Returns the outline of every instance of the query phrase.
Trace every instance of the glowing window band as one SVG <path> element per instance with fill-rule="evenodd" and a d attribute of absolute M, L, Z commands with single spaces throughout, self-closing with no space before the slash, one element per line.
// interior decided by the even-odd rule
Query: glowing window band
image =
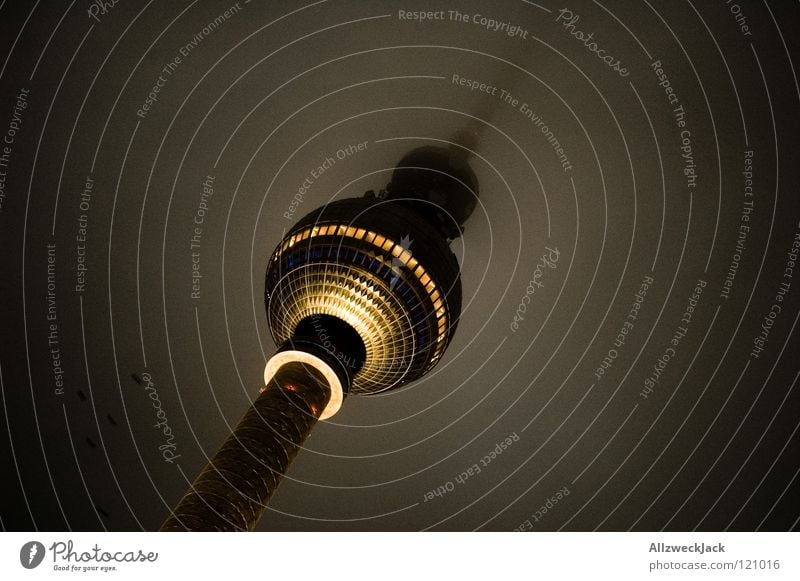
<path fill-rule="evenodd" d="M 409 250 L 382 235 L 362 228 L 333 224 L 308 227 L 294 234 L 276 250 L 273 260 L 277 260 L 287 249 L 291 248 L 297 243 L 310 238 L 326 236 L 336 236 L 364 241 L 372 245 L 379 250 L 388 252 L 413 274 L 427 293 L 433 305 L 438 324 L 438 334 L 435 350 L 431 362 L 438 361 L 444 349 L 444 342 L 447 332 L 447 315 L 442 297 L 435 283 L 423 266 L 416 261 Z"/>

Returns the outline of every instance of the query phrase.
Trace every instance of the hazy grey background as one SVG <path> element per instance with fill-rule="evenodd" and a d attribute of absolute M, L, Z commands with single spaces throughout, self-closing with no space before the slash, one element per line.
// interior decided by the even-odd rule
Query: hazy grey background
<path fill-rule="evenodd" d="M 208 34 L 203 29 L 234 4 L 225 2 L 121 3 L 92 19 L 86 0 L 59 7 L 0 2 L 0 132 L 7 135 L 20 89 L 31 91 L 8 158 L 0 223 L 3 257 L 1 379 L 4 423 L 2 524 L 6 529 L 154 530 L 259 391 L 265 361 L 275 349 L 265 324 L 262 277 L 267 256 L 293 221 L 325 202 L 385 186 L 394 165 L 411 147 L 440 143 L 466 127 L 479 134 L 472 164 L 480 182 L 480 204 L 455 247 L 463 267 L 465 305 L 458 331 L 442 363 L 421 381 L 380 397 L 349 398 L 339 415 L 317 426 L 261 522 L 261 530 L 533 530 L 790 529 L 798 527 L 798 274 L 784 279 L 788 253 L 799 229 L 797 130 L 800 99 L 796 73 L 798 6 L 740 2 L 751 35 L 743 34 L 729 5 L 719 2 L 570 2 L 576 26 L 630 71 L 623 79 L 557 22 L 561 3 L 499 2 L 240 2 L 238 11 Z M 679 129 L 651 64 L 659 59 L 685 111 L 698 178 L 694 190 L 687 188 Z M 698 278 L 708 282 L 685 336 L 649 398 L 638 395 L 672 337 Z M 453 10 L 521 26 L 527 38 L 512 37 L 474 23 L 402 21 L 398 10 Z M 57 394 L 48 338 L 47 244 L 55 244 L 57 327 L 65 387 Z M 753 213 L 729 299 L 720 295 L 735 252 L 744 204 L 744 150 L 753 150 Z M 200 245 L 201 298 L 191 299 L 193 222 L 208 175 L 215 176 Z M 612 366 L 600 380 L 595 378 L 646 276 L 654 277 L 639 316 Z M 337 162 L 315 182 L 290 220 L 283 216 L 309 172 L 342 147 L 365 141 L 367 150 Z M 572 170 L 564 171 L 543 131 L 498 95 L 503 88 L 540 115 L 567 153 Z M 557 267 L 546 269 L 516 332 L 509 328 L 546 246 L 560 251 Z M 168 463 L 158 448 L 167 442 L 141 375 L 150 374 L 180 458 Z M 75 292 L 79 215 L 88 215 L 86 287 Z M 773 303 L 782 306 L 758 359 L 749 354 Z M 452 83 L 453 74 L 499 87 L 494 97 Z M 136 116 L 161 74 L 165 80 L 150 111 Z M 89 211 L 79 208 L 87 175 L 95 181 Z M 518 439 L 488 462 L 483 458 L 512 433 Z M 168 76 L 162 69 L 189 44 L 191 50 Z M 783 303 L 775 300 L 781 282 L 791 282 Z M 457 480 L 475 464 L 481 471 Z"/>

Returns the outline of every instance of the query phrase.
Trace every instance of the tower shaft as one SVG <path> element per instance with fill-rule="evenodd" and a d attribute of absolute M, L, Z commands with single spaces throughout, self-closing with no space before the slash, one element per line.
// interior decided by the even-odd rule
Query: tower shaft
<path fill-rule="evenodd" d="M 228 531 L 251 530 L 255 527 L 287 469 L 315 425 L 331 396 L 331 386 L 317 369 L 299 362 L 288 362 L 279 368 L 216 454 L 202 471 L 174 510 L 161 527 L 160 531 Z"/>

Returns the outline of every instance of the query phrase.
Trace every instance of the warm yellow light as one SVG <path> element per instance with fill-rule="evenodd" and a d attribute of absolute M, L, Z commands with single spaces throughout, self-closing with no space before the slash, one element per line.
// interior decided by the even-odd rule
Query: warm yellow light
<path fill-rule="evenodd" d="M 265 385 L 268 387 L 277 370 L 288 362 L 298 362 L 314 368 L 320 372 L 326 380 L 330 388 L 331 396 L 319 419 L 323 420 L 332 417 L 341 407 L 344 395 L 341 382 L 332 368 L 321 359 L 304 351 L 288 350 L 276 354 L 268 360 L 265 367 L 264 376 Z"/>
<path fill-rule="evenodd" d="M 394 359 L 401 360 L 417 350 L 413 324 L 404 308 L 382 280 L 368 272 L 343 264 L 332 262 L 321 271 L 318 264 L 312 269 L 295 273 L 296 279 L 281 287 L 275 308 L 283 304 L 281 321 L 271 321 L 277 340 L 287 340 L 300 320 L 315 314 L 324 314 L 338 317 L 354 328 L 364 342 L 367 358 L 353 386 L 355 392 L 359 392 L 359 384 L 369 382 L 371 386 L 370 391 L 377 391 L 374 386 L 382 386 L 379 390 L 388 389 L 398 383 L 408 371 L 407 367 L 387 363 Z M 320 236 L 338 236 L 362 241 L 374 247 L 376 256 L 392 256 L 391 267 L 405 266 L 409 274 L 417 279 L 431 301 L 437 322 L 433 364 L 442 354 L 448 332 L 448 316 L 445 302 L 435 282 L 422 265 L 415 259 L 411 250 L 376 232 L 343 224 L 317 225 L 307 227 L 293 235 L 276 253 L 275 260 L 297 242 Z"/>

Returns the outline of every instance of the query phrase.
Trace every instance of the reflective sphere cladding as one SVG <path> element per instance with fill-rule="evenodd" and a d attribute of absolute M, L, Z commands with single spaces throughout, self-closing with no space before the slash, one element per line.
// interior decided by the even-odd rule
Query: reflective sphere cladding
<path fill-rule="evenodd" d="M 326 320 L 335 317 L 354 329 L 364 343 L 365 359 L 353 379 L 351 392 L 365 394 L 382 391 L 419 379 L 439 361 L 455 331 L 461 307 L 461 287 L 459 265 L 444 237 L 401 200 L 378 200 L 367 198 L 355 198 L 337 201 L 310 213 L 300 220 L 275 249 L 267 266 L 265 285 L 265 303 L 269 328 L 278 346 L 292 338 L 302 321 L 304 330 L 311 329 L 335 356 L 345 358 L 327 338 Z"/>

